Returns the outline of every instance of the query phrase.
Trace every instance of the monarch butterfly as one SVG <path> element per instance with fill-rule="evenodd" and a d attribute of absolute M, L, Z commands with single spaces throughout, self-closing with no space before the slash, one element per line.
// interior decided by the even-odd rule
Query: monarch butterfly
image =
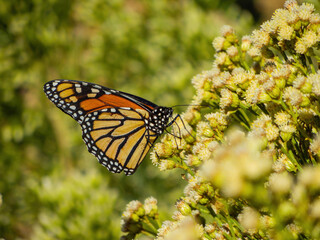
<path fill-rule="evenodd" d="M 176 118 L 169 122 L 172 117 L 173 109 L 169 107 L 162 107 L 144 99 L 130 94 L 87 82 L 71 80 L 58 79 L 47 82 L 44 86 L 44 91 L 47 96 L 56 106 L 76 120 L 81 126 L 83 139 L 86 144 L 88 151 L 94 155 L 103 166 L 113 173 L 119 173 L 123 171 L 126 175 L 130 175 L 134 173 L 156 140 L 164 131 L 169 126 L 174 122 Z"/>

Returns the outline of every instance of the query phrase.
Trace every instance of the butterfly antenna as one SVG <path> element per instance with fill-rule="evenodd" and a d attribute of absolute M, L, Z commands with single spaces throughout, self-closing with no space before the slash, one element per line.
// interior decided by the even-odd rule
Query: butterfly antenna
<path fill-rule="evenodd" d="M 181 107 L 196 106 L 201 107 L 211 107 L 211 105 L 207 104 L 183 104 L 179 105 L 175 105 L 170 108 Z"/>

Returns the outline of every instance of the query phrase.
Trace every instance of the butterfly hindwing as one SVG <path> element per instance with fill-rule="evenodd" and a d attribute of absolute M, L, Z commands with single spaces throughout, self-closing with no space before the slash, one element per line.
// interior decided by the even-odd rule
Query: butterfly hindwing
<path fill-rule="evenodd" d="M 81 125 L 83 133 L 83 138 L 88 148 L 88 151 L 97 157 L 100 163 L 106 167 L 110 172 L 118 173 L 123 170 L 127 176 L 132 174 L 140 164 L 143 159 L 156 139 L 156 135 L 150 136 L 145 126 L 145 119 L 148 114 L 148 112 L 144 110 L 137 111 L 127 108 L 107 108 L 88 114 Z"/>

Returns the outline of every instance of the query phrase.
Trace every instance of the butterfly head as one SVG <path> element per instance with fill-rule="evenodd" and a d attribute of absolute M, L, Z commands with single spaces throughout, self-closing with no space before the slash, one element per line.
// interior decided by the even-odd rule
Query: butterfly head
<path fill-rule="evenodd" d="M 148 125 L 147 123 L 149 129 L 159 135 L 163 133 L 164 130 L 168 125 L 169 120 L 172 116 L 173 110 L 172 108 L 164 107 L 156 107 L 150 114 L 148 121 Z"/>

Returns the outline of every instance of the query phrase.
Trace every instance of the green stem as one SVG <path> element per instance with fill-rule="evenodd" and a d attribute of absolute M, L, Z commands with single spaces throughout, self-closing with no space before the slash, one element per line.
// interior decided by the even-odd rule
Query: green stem
<path fill-rule="evenodd" d="M 307 75 L 307 71 L 304 66 L 300 63 L 300 61 L 296 58 L 294 63 L 294 67 L 295 66 L 301 70 L 305 75 Z"/>
<path fill-rule="evenodd" d="M 215 212 L 214 211 L 211 206 L 208 206 L 207 208 L 210 213 L 213 217 L 216 217 L 217 216 Z"/>
<path fill-rule="evenodd" d="M 293 153 L 292 152 L 292 151 L 287 149 L 286 143 L 282 144 L 280 144 L 280 149 L 281 147 L 282 152 L 286 153 L 285 154 L 290 160 L 298 169 L 300 171 L 302 169 L 300 165 L 295 158 Z"/>
<path fill-rule="evenodd" d="M 239 58 L 241 59 L 240 62 L 241 60 L 241 64 L 245 69 L 245 70 L 249 71 L 250 69 L 250 68 L 247 63 L 243 57 Z"/>
<path fill-rule="evenodd" d="M 155 234 L 156 237 L 158 230 L 157 225 L 156 227 L 147 215 L 145 219 L 145 224 L 151 228 Z"/>
<path fill-rule="evenodd" d="M 154 233 L 146 229 L 142 229 L 141 232 L 142 233 L 148 236 L 155 237 L 157 236 L 157 233 Z"/>
<path fill-rule="evenodd" d="M 317 72 L 313 64 L 313 62 L 312 57 L 307 57 L 308 61 L 308 63 L 310 67 L 311 72 L 314 74 Z"/>
<path fill-rule="evenodd" d="M 238 112 L 234 112 L 236 113 L 232 115 L 233 119 L 234 117 L 235 119 L 238 123 L 242 125 L 246 128 L 247 128 L 249 127 L 245 125 L 244 120 L 243 120 L 241 115 L 239 115 L 239 111 L 236 111 Z"/>
<path fill-rule="evenodd" d="M 224 215 L 221 214 L 221 217 L 225 219 L 223 220 L 228 224 L 230 232 L 230 235 L 223 235 L 228 238 L 226 239 L 236 239 L 236 235 L 233 228 L 233 224 L 231 224 L 230 217 L 229 215 L 224 216 Z"/>
<path fill-rule="evenodd" d="M 282 108 L 288 112 L 289 110 L 288 106 L 281 100 L 272 100 L 273 102 L 277 104 L 282 106 Z"/>
<path fill-rule="evenodd" d="M 180 158 L 181 159 L 180 163 L 177 164 L 181 165 L 179 167 L 184 170 L 188 172 L 188 173 L 194 177 L 195 175 L 195 174 L 187 164 Z"/>
<path fill-rule="evenodd" d="M 248 127 L 250 127 L 250 122 L 251 122 L 248 116 L 247 115 L 247 114 L 244 110 L 240 108 L 239 111 L 241 113 L 245 120 Z"/>

